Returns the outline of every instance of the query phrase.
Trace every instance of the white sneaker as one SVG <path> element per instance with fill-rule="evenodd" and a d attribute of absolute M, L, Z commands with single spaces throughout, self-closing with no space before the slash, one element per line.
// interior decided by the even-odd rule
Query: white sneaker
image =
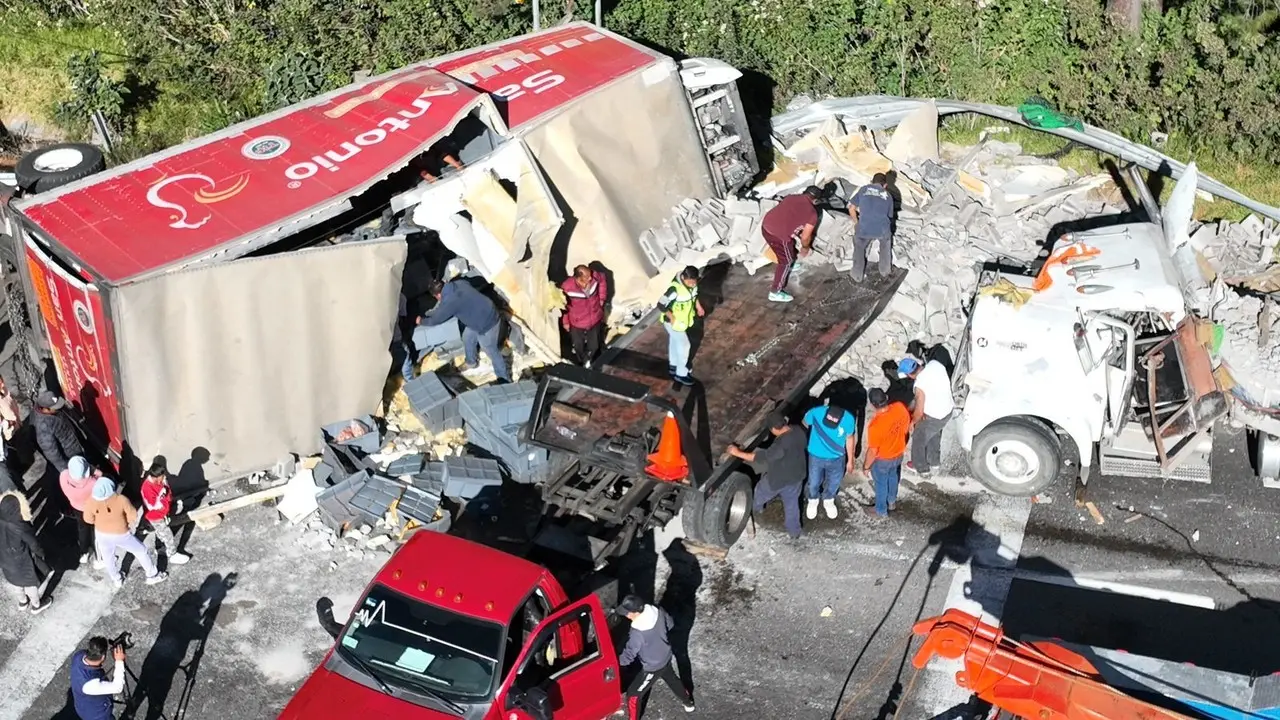
<path fill-rule="evenodd" d="M 836 519 L 838 514 L 836 505 L 833 499 L 823 499 L 823 505 L 826 516 L 830 519 Z"/>
<path fill-rule="evenodd" d="M 816 518 L 819 500 L 815 499 L 810 499 L 807 503 L 805 512 L 806 518 L 811 520 Z"/>
<path fill-rule="evenodd" d="M 145 583 L 148 585 L 154 585 L 162 582 L 167 579 L 167 573 L 163 572 L 157 572 L 156 575 L 146 578 Z"/>
<path fill-rule="evenodd" d="M 168 562 L 172 565 L 185 565 L 191 560 L 191 556 L 185 553 L 176 552 L 169 556 L 168 557 Z"/>
<path fill-rule="evenodd" d="M 82 554 L 79 558 L 78 562 L 78 566 L 81 566 L 85 564 L 90 562 L 93 558 L 93 553 L 87 552 Z"/>
<path fill-rule="evenodd" d="M 592 367 L 592 362 L 591 360 L 587 360 L 584 364 L 584 368 L 590 370 Z"/>
<path fill-rule="evenodd" d="M 96 570 L 101 570 L 105 568 L 105 561 L 99 557 L 95 557 L 93 561 L 93 568 Z"/>

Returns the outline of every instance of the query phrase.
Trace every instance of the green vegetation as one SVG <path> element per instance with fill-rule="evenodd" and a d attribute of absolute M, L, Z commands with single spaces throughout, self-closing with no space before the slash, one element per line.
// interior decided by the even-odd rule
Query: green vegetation
<path fill-rule="evenodd" d="M 815 96 L 877 93 L 960 98 L 1015 106 L 1031 95 L 1041 95 L 1063 112 L 1145 143 L 1153 130 L 1168 134 L 1170 155 L 1197 160 L 1202 170 L 1265 202 L 1280 202 L 1280 123 L 1273 122 L 1280 104 L 1280 12 L 1233 0 L 1165 0 L 1163 13 L 1148 8 L 1140 32 L 1126 35 L 1105 13 L 1099 0 L 619 0 L 606 17 L 609 28 L 675 54 L 715 56 L 749 72 L 744 86 L 760 111 L 776 108 L 798 92 Z M 83 64 L 87 49 L 101 52 L 104 86 L 128 88 L 118 110 L 130 154 L 152 150 L 348 82 L 354 69 L 380 70 L 529 31 L 531 5 L 505 0 L 30 0 L 28 10 L 0 11 L 0 85 L 8 90 L 0 100 L 0 112 L 52 119 L 60 103 L 82 108 L 106 102 L 77 94 L 67 78 L 68 61 Z M 1034 152 L 1058 149 L 1062 141 L 1021 131 L 1016 138 Z M 1086 170 L 1099 164 L 1094 152 L 1073 151 L 1063 159 Z M 1210 215 L 1238 216 L 1241 211 L 1226 202 L 1205 208 Z M 543 1 L 544 21 L 558 20 L 562 10 Z M 85 125 L 64 117 L 68 131 L 84 133 Z"/>

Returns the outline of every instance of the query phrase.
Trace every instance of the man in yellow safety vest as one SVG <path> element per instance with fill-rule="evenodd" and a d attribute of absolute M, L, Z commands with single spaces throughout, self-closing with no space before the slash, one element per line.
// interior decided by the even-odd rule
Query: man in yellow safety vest
<path fill-rule="evenodd" d="M 686 331 L 694 324 L 696 318 L 706 313 L 698 298 L 699 268 L 689 265 L 676 277 L 658 303 L 662 322 L 668 334 L 669 371 L 675 382 L 687 386 L 694 384 L 689 367 L 691 345 Z"/>

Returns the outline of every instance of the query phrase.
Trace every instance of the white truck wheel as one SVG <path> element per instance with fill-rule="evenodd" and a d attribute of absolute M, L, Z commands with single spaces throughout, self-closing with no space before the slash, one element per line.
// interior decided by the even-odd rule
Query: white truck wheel
<path fill-rule="evenodd" d="M 1061 451 L 1057 438 L 1049 428 L 1035 420 L 1019 418 L 1007 418 L 995 422 L 983 429 L 975 439 L 970 456 L 970 465 L 977 479 L 990 490 L 1001 494 L 1015 496 L 1029 496 L 1037 494 L 1051 484 L 1058 476 L 1061 466 Z"/>

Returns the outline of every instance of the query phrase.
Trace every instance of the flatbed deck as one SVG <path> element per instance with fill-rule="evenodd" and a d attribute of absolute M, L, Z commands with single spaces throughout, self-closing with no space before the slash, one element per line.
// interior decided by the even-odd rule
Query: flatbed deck
<path fill-rule="evenodd" d="M 668 376 L 667 335 L 655 312 L 612 344 L 601 359 L 603 372 L 650 387 L 655 395 L 663 395 L 680 407 L 706 457 L 714 467 L 728 443 L 750 443 L 764 432 L 765 417 L 774 407 L 795 405 L 884 309 L 907 272 L 897 268 L 888 278 L 871 273 L 863 283 L 854 283 L 849 274 L 828 265 L 798 265 L 787 288 L 796 297 L 792 303 L 774 303 L 767 300 L 773 266 L 762 267 L 753 277 L 739 264 L 720 264 L 706 269 L 699 295 L 708 314 L 690 332 L 693 343 L 692 372 L 697 383 L 687 389 L 674 384 Z M 586 394 L 573 401 L 592 412 L 592 425 L 605 436 L 640 430 L 649 413 L 643 404 L 626 405 Z"/>

